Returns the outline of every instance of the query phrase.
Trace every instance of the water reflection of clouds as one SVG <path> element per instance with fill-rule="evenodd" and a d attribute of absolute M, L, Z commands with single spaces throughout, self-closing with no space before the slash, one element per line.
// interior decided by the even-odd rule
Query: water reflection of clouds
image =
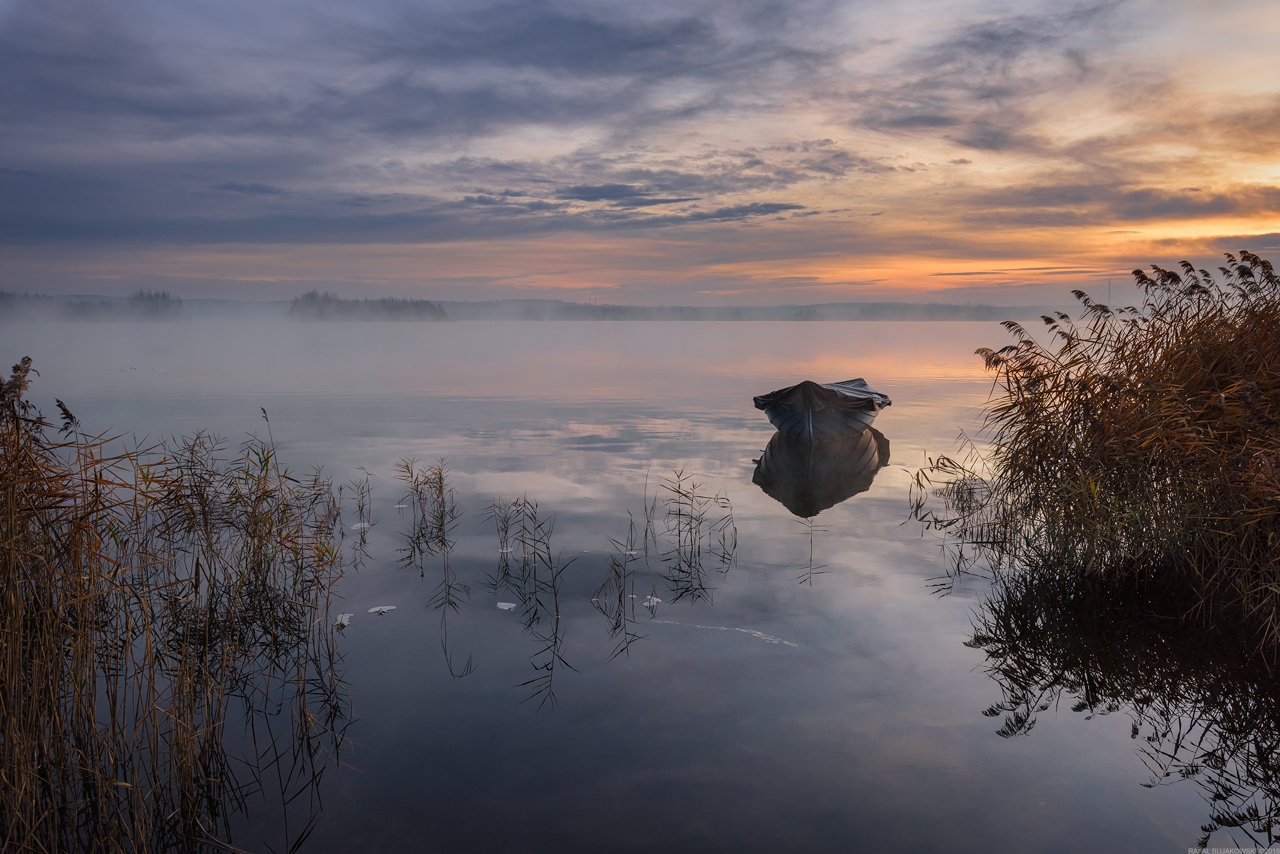
<path fill-rule="evenodd" d="M 289 329 L 271 346 L 237 334 L 235 353 L 195 327 L 189 355 L 173 331 L 156 330 L 170 376 L 120 374 L 114 361 L 136 356 L 128 342 L 111 344 L 102 363 L 89 358 L 93 341 L 66 341 L 67 353 L 52 357 L 47 387 L 89 423 L 154 433 L 208 426 L 233 439 L 261 426 L 257 406 L 267 406 L 282 459 L 297 470 L 321 463 L 340 476 L 363 465 L 375 474 L 369 564 L 342 581 L 338 611 L 356 614 L 342 639 L 356 706 L 349 774 L 329 783 L 316 850 L 347 849 L 351 833 L 367 831 L 382 847 L 515 845 L 519 840 L 493 820 L 545 830 L 548 849 L 580 847 L 640 820 L 670 828 L 671 838 L 722 848 L 843 848 L 853 838 L 873 849 L 904 845 L 987 849 L 1003 838 L 1012 849 L 1084 834 L 1074 816 L 1098 813 L 1103 837 L 1147 848 L 1179 814 L 1179 802 L 1143 800 L 1130 775 L 1116 782 L 1090 768 L 1110 766 L 1129 733 L 1121 721 L 1096 721 L 1103 737 L 1059 735 L 1002 751 L 980 711 L 992 702 L 991 685 L 971 672 L 983 656 L 962 646 L 976 589 L 960 589 L 946 601 L 929 597 L 926 581 L 943 571 L 939 554 L 906 519 L 906 471 L 928 451 L 946 450 L 987 391 L 975 358 L 973 374 L 941 379 L 977 345 L 1000 341 L 983 326 L 846 324 L 494 325 L 458 323 L 425 336 L 410 326 Z M 808 587 L 795 582 L 811 543 L 789 513 L 751 483 L 753 463 L 773 433 L 750 396 L 817 372 L 822 381 L 865 375 L 895 399 L 876 424 L 893 441 L 893 461 L 863 493 L 824 511 L 812 548 L 828 571 Z M 633 594 L 662 598 L 654 620 L 637 604 L 635 630 L 644 637 L 612 663 L 609 626 L 589 601 L 609 571 L 610 539 L 623 539 L 664 476 L 681 467 L 731 498 L 740 544 L 732 570 L 709 575 L 710 600 L 674 601 L 660 548 L 636 565 Z M 579 671 L 557 674 L 558 711 L 537 716 L 520 702 L 538 643 L 482 584 L 499 562 L 497 533 L 482 511 L 494 498 L 527 495 L 556 520 L 549 552 L 567 563 L 560 592 L 565 657 Z M 395 565 L 405 520 L 394 507 L 403 492 L 390 473 L 398 459 L 449 460 L 460 514 L 450 568 L 473 592 L 449 622 L 449 646 L 457 663 L 473 658 L 475 673 L 454 681 L 441 658 L 439 614 L 428 606 L 442 570 L 428 558 L 421 577 Z M 974 808 L 975 790 L 1002 792 L 1000 814 Z M 1066 769 L 1082 785 L 1045 783 L 1045 768 Z M 608 347 L 618 337 L 622 354 L 571 367 Z M 399 608 L 378 619 L 366 610 L 385 603 Z M 516 355 L 540 367 L 532 374 L 513 367 Z M 787 640 L 797 647 L 763 642 L 752 631 Z"/>

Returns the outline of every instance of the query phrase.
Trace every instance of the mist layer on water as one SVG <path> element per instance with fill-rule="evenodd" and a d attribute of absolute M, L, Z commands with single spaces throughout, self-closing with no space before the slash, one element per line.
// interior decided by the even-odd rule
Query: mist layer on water
<path fill-rule="evenodd" d="M 959 430 L 973 430 L 990 384 L 973 349 L 1005 343 L 996 323 L 299 322 L 281 318 L 194 318 L 151 323 L 30 321 L 2 326 L 11 359 L 30 354 L 40 374 L 31 398 L 48 413 L 61 398 L 88 429 L 139 438 L 211 430 L 233 455 L 246 433 L 271 431 L 281 463 L 299 471 L 322 465 L 340 481 L 370 476 L 368 492 L 348 491 L 346 543 L 362 555 L 337 588 L 343 664 L 354 720 L 320 792 L 322 818 L 302 850 L 582 850 L 594 848 L 730 851 L 939 849 L 969 851 L 1189 846 L 1206 810 L 1192 786 L 1147 790 L 1127 718 L 1047 712 L 1032 736 L 1006 740 L 983 712 L 998 698 L 981 650 L 964 645 L 988 588 L 974 579 L 940 600 L 929 586 L 947 567 L 937 545 L 906 522 L 910 476 L 928 454 L 952 451 Z M 753 480 L 775 433 L 751 397 L 807 379 L 828 382 L 861 377 L 894 401 L 874 421 L 884 440 L 855 485 L 802 519 Z M 283 847 L 279 809 L 266 798 L 234 817 L 232 840 L 241 848 Z M 812 458 L 779 451 L 773 442 L 771 483 L 794 475 Z"/>

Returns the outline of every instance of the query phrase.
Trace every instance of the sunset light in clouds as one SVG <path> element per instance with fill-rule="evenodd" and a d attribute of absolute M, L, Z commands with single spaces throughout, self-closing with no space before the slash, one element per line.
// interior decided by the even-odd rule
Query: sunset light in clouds
<path fill-rule="evenodd" d="M 1132 267 L 1188 259 L 1215 267 L 1222 252 L 1247 248 L 1275 258 L 1280 241 L 1280 8 L 1269 2 L 785 2 L 746 0 L 616 3 L 539 0 L 337 3 L 0 0 L 0 290 L 118 294 L 155 286 L 182 295 L 284 300 L 312 287 L 353 295 L 472 299 L 518 296 L 644 304 L 798 303 L 896 299 L 1008 303 L 1052 301 L 1070 289 L 1126 281 Z"/>

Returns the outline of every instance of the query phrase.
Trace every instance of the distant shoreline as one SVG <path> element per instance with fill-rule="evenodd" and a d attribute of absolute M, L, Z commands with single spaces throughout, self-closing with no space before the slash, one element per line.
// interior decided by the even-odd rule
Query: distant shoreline
<path fill-rule="evenodd" d="M 742 322 L 941 321 L 996 321 L 1037 317 L 1052 312 L 1057 306 L 1024 306 L 945 303 L 862 302 L 752 306 L 650 306 L 580 303 L 557 300 L 438 301 L 377 299 L 336 299 L 322 315 L 291 312 L 292 303 L 188 298 L 178 301 L 180 309 L 160 315 L 130 312 L 130 298 L 113 296 L 25 294 L 0 291 L 0 320 L 39 316 L 70 320 L 170 320 L 206 317 L 274 317 L 302 322 L 378 321 L 382 322 L 517 321 Z M 428 306 L 439 310 L 372 310 Z"/>

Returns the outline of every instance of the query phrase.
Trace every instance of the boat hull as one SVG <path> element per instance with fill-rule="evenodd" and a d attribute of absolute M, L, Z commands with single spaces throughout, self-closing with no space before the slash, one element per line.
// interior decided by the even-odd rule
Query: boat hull
<path fill-rule="evenodd" d="M 807 380 L 798 384 L 753 398 L 755 406 L 764 412 L 776 429 L 793 439 L 819 443 L 836 440 L 868 429 L 881 409 L 892 403 L 887 396 L 872 390 L 861 378 L 836 383 L 820 384 Z"/>

